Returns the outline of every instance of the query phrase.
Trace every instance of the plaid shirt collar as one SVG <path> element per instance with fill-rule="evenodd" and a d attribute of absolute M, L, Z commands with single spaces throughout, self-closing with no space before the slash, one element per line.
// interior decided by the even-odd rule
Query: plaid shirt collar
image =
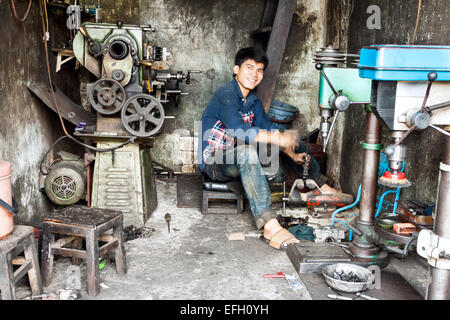
<path fill-rule="evenodd" d="M 251 91 L 250 91 L 247 97 L 247 101 L 245 107 L 246 108 L 252 106 L 257 99 L 258 97 L 255 91 L 253 90 Z M 232 82 L 239 98 L 242 102 L 243 104 L 244 98 L 238 83 L 236 79 L 234 78 L 233 78 Z"/>

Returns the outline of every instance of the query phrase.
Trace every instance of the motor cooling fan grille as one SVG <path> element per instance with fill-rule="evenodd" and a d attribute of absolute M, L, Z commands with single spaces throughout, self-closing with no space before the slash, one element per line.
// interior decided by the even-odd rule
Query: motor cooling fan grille
<path fill-rule="evenodd" d="M 86 179 L 86 175 L 82 164 L 78 164 L 73 161 L 62 161 L 51 168 L 45 180 L 45 191 L 50 200 L 55 203 L 61 205 L 70 205 L 75 203 L 82 199 L 82 198 L 85 193 Z"/>
<path fill-rule="evenodd" d="M 51 189 L 55 197 L 56 197 L 61 200 L 69 200 L 75 196 L 76 194 L 77 188 L 77 184 L 73 178 L 69 176 L 65 175 L 61 175 L 63 176 L 58 176 L 53 180 L 51 185 Z"/>

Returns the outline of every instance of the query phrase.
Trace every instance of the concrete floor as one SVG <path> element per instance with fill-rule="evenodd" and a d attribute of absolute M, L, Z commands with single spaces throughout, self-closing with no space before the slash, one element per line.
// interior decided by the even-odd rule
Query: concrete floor
<path fill-rule="evenodd" d="M 46 294 L 56 293 L 63 289 L 81 287 L 81 296 L 77 299 L 96 300 L 122 299 L 143 300 L 176 300 L 180 299 L 195 300 L 255 300 L 279 299 L 286 300 L 309 300 L 311 297 L 295 271 L 286 253 L 270 248 L 255 236 L 235 241 L 228 240 L 227 233 L 240 232 L 255 235 L 257 231 L 248 212 L 241 214 L 218 214 L 202 215 L 198 208 L 177 208 L 176 183 L 157 182 L 158 206 L 145 225 L 155 230 L 146 238 L 139 238 L 125 242 L 128 271 L 125 276 L 119 276 L 115 271 L 114 262 L 109 262 L 100 272 L 101 292 L 96 298 L 87 295 L 85 272 L 85 265 L 71 266 L 71 260 L 62 256 L 55 259 L 52 283 L 43 289 Z M 263 274 L 274 274 L 280 271 L 296 277 L 303 288 L 299 290 L 293 290 L 285 279 L 266 279 Z M 31 295 L 26 285 L 17 289 L 17 299 L 24 299 Z M 170 234 L 164 217 L 165 213 L 171 213 Z M 73 282 L 74 276 L 80 278 Z"/>
<path fill-rule="evenodd" d="M 298 300 L 327 299 L 325 292 L 328 288 L 320 274 L 315 277 L 315 289 L 308 286 L 295 270 L 286 253 L 271 248 L 258 239 L 253 220 L 248 210 L 242 214 L 218 214 L 202 215 L 198 208 L 177 208 L 176 183 L 157 181 L 158 207 L 147 222 L 146 227 L 154 229 L 147 237 L 139 238 L 125 242 L 128 273 L 124 276 L 120 276 L 116 273 L 114 263 L 107 258 L 107 264 L 100 272 L 101 291 L 98 296 L 92 297 L 87 294 L 85 265 L 73 266 L 68 258 L 58 257 L 55 260 L 52 283 L 43 290 L 47 295 L 46 299 L 60 299 L 64 289 L 78 290 L 77 300 Z M 426 266 L 409 261 L 401 262 L 397 260 L 390 263 L 389 268 L 396 270 L 405 270 L 409 282 L 423 297 L 426 286 Z M 274 274 L 280 271 L 294 277 L 300 285 L 300 289 L 293 289 L 286 279 L 263 278 L 263 274 Z M 31 292 L 25 284 L 19 284 L 17 291 L 17 299 L 30 299 Z M 240 240 L 234 241 L 228 240 L 227 233 L 242 232 L 249 235 L 244 241 Z M 171 213 L 170 234 L 164 217 L 165 213 Z M 322 294 L 310 294 L 322 286 Z"/>

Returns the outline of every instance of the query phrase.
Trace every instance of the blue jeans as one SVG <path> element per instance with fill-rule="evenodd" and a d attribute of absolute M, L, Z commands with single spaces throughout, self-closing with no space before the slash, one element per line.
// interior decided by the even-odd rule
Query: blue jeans
<path fill-rule="evenodd" d="M 205 165 L 203 172 L 213 180 L 225 182 L 235 180 L 240 177 L 245 192 L 250 205 L 250 208 L 258 229 L 261 229 L 268 220 L 278 217 L 272 207 L 272 197 L 268 182 L 259 160 L 257 148 L 253 145 L 244 144 L 223 152 L 223 163 L 214 163 Z M 312 157 L 309 171 L 311 179 L 320 174 L 320 167 L 316 160 Z M 301 141 L 296 149 L 296 153 L 307 152 L 306 147 Z M 303 171 L 303 167 L 292 162 L 293 166 L 300 175 Z"/>

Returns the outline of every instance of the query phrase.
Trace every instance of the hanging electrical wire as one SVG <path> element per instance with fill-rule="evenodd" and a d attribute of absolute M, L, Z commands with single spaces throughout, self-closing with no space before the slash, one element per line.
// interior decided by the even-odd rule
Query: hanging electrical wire
<path fill-rule="evenodd" d="M 68 133 L 63 120 L 55 94 L 50 68 L 48 48 L 47 41 L 49 40 L 48 31 L 48 16 L 46 8 L 46 0 L 39 1 L 40 9 L 40 13 L 41 17 L 44 36 L 44 45 L 46 60 L 46 65 L 49 83 L 50 89 L 52 93 L 53 98 L 56 109 L 65 135 L 70 139 L 76 143 L 81 145 L 84 147 L 97 152 L 106 152 L 113 151 L 122 147 L 128 144 L 133 143 L 136 137 L 133 137 L 121 144 L 110 148 L 97 148 L 81 142 L 72 136 Z M 47 21 L 46 27 L 45 25 L 45 21 Z M 45 10 L 42 8 L 45 7 Z"/>
<path fill-rule="evenodd" d="M 46 21 L 46 33 L 48 33 L 49 29 L 48 17 L 47 8 L 47 0 L 44 0 L 45 17 Z"/>
<path fill-rule="evenodd" d="M 417 15 L 416 20 L 415 28 L 413 34 L 412 41 L 412 45 L 414 45 L 416 34 L 419 22 L 420 15 L 421 9 L 421 0 L 419 0 L 418 5 Z"/>
<path fill-rule="evenodd" d="M 11 4 L 14 16 L 17 20 L 22 22 L 26 20 L 30 12 L 32 3 L 32 0 L 29 0 L 28 7 L 26 12 L 23 18 L 19 18 L 16 11 L 15 4 L 14 0 L 11 0 Z"/>

